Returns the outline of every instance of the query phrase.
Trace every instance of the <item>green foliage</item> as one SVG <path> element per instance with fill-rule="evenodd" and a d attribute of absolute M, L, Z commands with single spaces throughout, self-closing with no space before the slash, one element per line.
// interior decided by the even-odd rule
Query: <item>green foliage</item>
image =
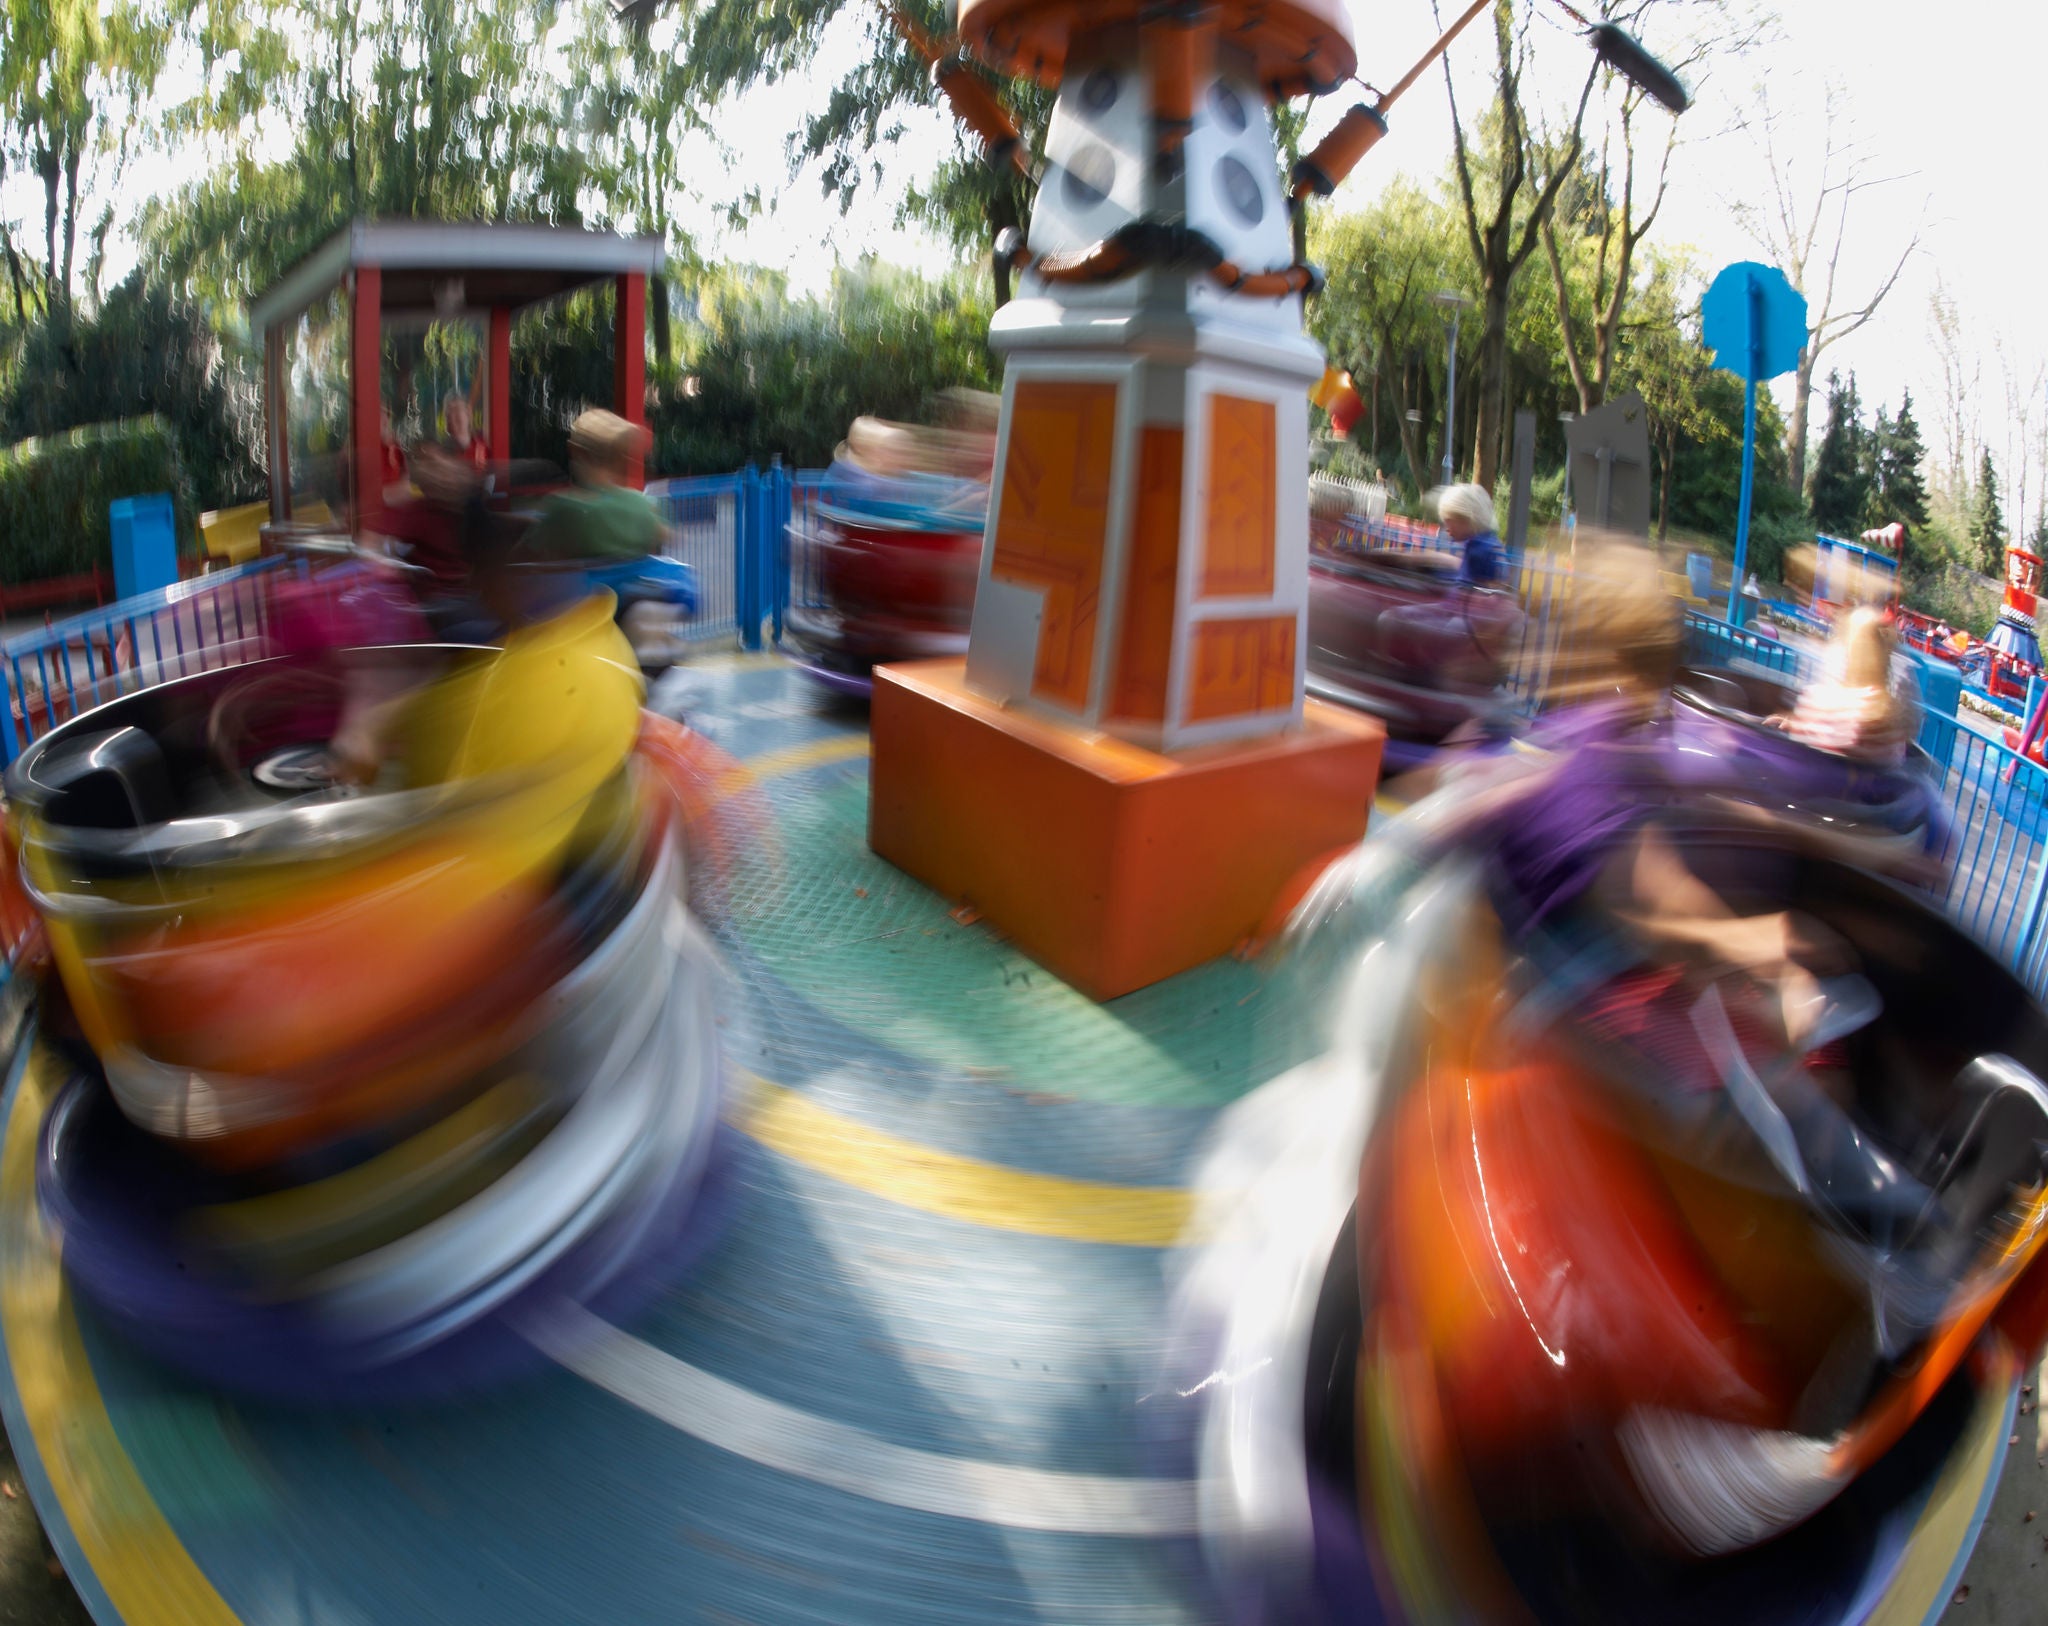
<path fill-rule="evenodd" d="M 1859 533 L 1874 475 L 1875 439 L 1861 421 L 1860 401 L 1853 373 L 1845 383 L 1838 374 L 1831 374 L 1828 383 L 1828 423 L 1813 469 L 1811 499 L 1814 522 L 1819 530 L 1831 535 L 1850 536 Z"/>
<path fill-rule="evenodd" d="M 97 222 L 85 228 L 95 284 L 123 169 L 142 131 L 137 108 L 151 95 L 176 39 L 198 46 L 201 62 L 210 62 L 212 34 L 204 19 L 220 6 L 196 8 L 174 6 L 166 0 L 0 0 L 0 178 L 9 170 L 31 174 L 37 183 L 42 260 L 27 246 L 37 234 L 28 224 L 0 214 L 0 256 L 16 321 L 25 321 L 30 307 L 49 308 L 71 301 L 83 214 L 99 203 Z"/>
<path fill-rule="evenodd" d="M 576 11 L 595 31 L 564 55 L 548 48 L 569 10 L 558 0 L 385 0 L 385 4 L 334 6 L 319 0 L 264 0 L 236 34 L 237 52 L 204 115 L 233 156 L 180 193 L 143 211 L 144 239 L 175 286 L 220 307 L 237 307 L 354 216 L 583 222 L 586 197 L 637 217 L 647 176 L 610 147 L 602 164 L 591 157 L 587 130 L 621 128 L 615 56 L 626 36 L 594 8 Z M 265 128 L 290 130 L 296 142 L 283 159 L 267 158 Z"/>
<path fill-rule="evenodd" d="M 1984 577 L 1956 560 L 1955 554 L 1962 544 L 1935 522 L 1927 536 L 1926 562 L 1914 565 L 1905 574 L 1901 592 L 1902 600 L 1911 607 L 1937 617 L 1980 638 L 1988 636 L 2001 604 L 2001 582 Z"/>
<path fill-rule="evenodd" d="M 0 392 L 0 444 L 126 418 L 152 418 L 176 443 L 180 463 L 193 479 L 193 497 L 202 508 L 226 507 L 259 498 L 265 480 L 256 454 L 263 434 L 260 382 L 254 358 L 215 331 L 195 307 L 172 297 L 161 286 L 145 286 L 139 274 L 124 283 L 90 316 L 61 305 L 21 334 Z"/>
<path fill-rule="evenodd" d="M 2007 538 L 1996 473 L 1990 451 L 1987 447 L 1982 453 L 1978 478 L 1969 516 L 1968 543 L 1974 567 L 1986 575 L 2003 576 Z"/>
<path fill-rule="evenodd" d="M 1378 444 L 1374 446 L 1370 410 L 1357 427 L 1357 459 L 1415 494 L 1435 484 L 1440 453 L 1446 323 L 1428 296 L 1443 287 L 1477 294 L 1470 254 L 1459 251 L 1460 211 L 1448 198 L 1397 179 L 1363 212 L 1311 219 L 1310 255 L 1328 268 L 1328 289 L 1309 309 L 1309 326 L 1336 364 L 1350 370 L 1361 391 L 1377 395 Z M 1610 390 L 1638 389 L 1647 403 L 1657 468 L 1660 529 L 1676 527 L 1733 542 L 1740 478 L 1744 391 L 1731 375 L 1716 370 L 1698 338 L 1698 277 L 1684 259 L 1643 249 L 1635 259 L 1626 320 L 1617 326 Z M 1538 428 L 1537 522 L 1548 523 L 1562 506 L 1563 413 L 1578 411 L 1580 394 L 1566 362 L 1554 281 L 1525 276 L 1516 282 L 1508 332 L 1508 407 L 1534 411 Z M 1786 550 L 1811 540 L 1812 521 L 1784 475 L 1781 416 L 1767 395 L 1761 403 L 1757 479 L 1752 518 L 1751 565 L 1765 581 L 1778 579 Z M 1469 449 L 1478 366 L 1475 321 L 1462 326 L 1459 383 L 1460 449 Z M 1584 197 L 1572 197 L 1563 219 L 1572 221 L 1593 207 Z"/>
<path fill-rule="evenodd" d="M 511 350 L 512 382 L 510 409 L 512 446 L 520 456 L 544 459 L 566 468 L 568 427 L 578 413 L 590 406 L 611 407 L 614 398 L 613 303 L 609 293 L 586 291 L 518 319 L 513 325 Z"/>
<path fill-rule="evenodd" d="M 158 419 L 92 425 L 19 443 L 0 452 L 0 582 L 12 585 L 83 573 L 97 565 L 111 568 L 110 503 L 119 498 L 167 491 L 174 498 L 178 536 L 190 536 L 195 511 L 174 438 Z"/>
<path fill-rule="evenodd" d="M 692 65 L 701 95 L 709 102 L 813 65 L 825 32 L 851 12 L 864 32 L 860 48 L 847 53 L 847 64 L 820 110 L 808 114 L 789 140 L 792 171 L 809 161 L 820 162 L 823 191 L 844 209 L 881 173 L 884 152 L 896 151 L 906 133 L 903 112 L 941 104 L 925 61 L 880 8 L 848 7 L 848 0 L 704 0 L 692 11 L 680 53 Z M 982 159 L 978 141 L 958 126 L 952 131 L 950 152 L 927 184 L 908 193 L 902 212 L 945 234 L 961 249 L 986 252 L 996 231 L 1028 220 L 1031 189 L 1012 171 L 994 169 Z M 1052 103 L 1049 91 L 1005 77 L 987 81 L 1035 156 L 1042 156 L 1042 138 Z M 936 0 L 902 0 L 900 13 L 930 40 L 944 39 L 949 31 L 947 8 Z"/>
<path fill-rule="evenodd" d="M 1308 309 L 1308 325 L 1335 365 L 1349 370 L 1369 406 L 1353 432 L 1363 456 L 1414 495 L 1437 484 L 1435 464 L 1440 453 L 1447 324 L 1429 296 L 1445 288 L 1471 294 L 1469 267 L 1457 248 L 1452 214 L 1443 201 L 1398 178 L 1362 213 L 1343 215 L 1320 213 L 1311 220 L 1309 256 L 1327 268 L 1327 289 Z M 1379 444 L 1368 444 L 1376 423 Z"/>
<path fill-rule="evenodd" d="M 923 417 L 940 391 L 957 386 L 991 388 L 996 377 L 985 341 L 991 310 L 986 294 L 960 280 L 936 284 L 891 268 L 870 265 L 838 277 L 828 302 L 790 301 L 775 287 L 726 286 L 706 300 L 705 327 L 688 349 L 688 383 L 655 404 L 653 467 L 672 475 L 721 472 L 779 455 L 792 466 L 818 466 L 828 461 L 857 415 L 907 419 Z"/>
<path fill-rule="evenodd" d="M 1878 423 L 1875 468 L 1868 518 L 1875 527 L 1898 520 L 1907 526 L 1909 555 L 1921 546 L 1919 535 L 1930 523 L 1929 498 L 1922 471 L 1927 452 L 1913 414 L 1911 393 L 1904 392 L 1897 417 L 1888 419 L 1881 410 Z"/>
<path fill-rule="evenodd" d="M 1673 460 L 1669 514 L 1672 527 L 1733 539 L 1739 506 L 1744 387 L 1732 374 L 1713 369 L 1699 380 L 1697 409 L 1704 427 L 1699 435 L 1682 440 Z M 1764 582 L 1782 581 L 1785 556 L 1791 549 L 1811 542 L 1814 528 L 1803 499 L 1792 489 L 1784 459 L 1781 415 L 1768 392 L 1760 392 L 1748 566 Z"/>

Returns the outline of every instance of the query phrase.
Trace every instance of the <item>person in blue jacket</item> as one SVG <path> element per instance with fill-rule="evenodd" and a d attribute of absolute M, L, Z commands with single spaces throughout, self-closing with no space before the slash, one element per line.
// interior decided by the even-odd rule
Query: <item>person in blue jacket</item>
<path fill-rule="evenodd" d="M 1437 502 L 1440 522 L 1448 538 L 1461 547 L 1460 583 L 1481 586 L 1503 586 L 1507 579 L 1506 554 L 1498 534 L 1494 502 L 1483 487 L 1470 483 L 1451 486 L 1442 491 Z"/>

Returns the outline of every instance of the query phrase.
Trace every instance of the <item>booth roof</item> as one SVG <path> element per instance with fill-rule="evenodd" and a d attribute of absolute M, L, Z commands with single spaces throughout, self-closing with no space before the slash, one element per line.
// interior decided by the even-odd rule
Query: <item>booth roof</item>
<path fill-rule="evenodd" d="M 661 240 L 568 227 L 518 223 L 464 223 L 406 220 L 357 220 L 293 265 L 251 307 L 251 327 L 258 334 L 297 316 L 359 266 L 382 270 L 382 309 L 393 314 L 431 312 L 439 308 L 449 282 L 462 283 L 462 310 L 520 309 L 624 273 L 659 273 L 664 257 Z"/>

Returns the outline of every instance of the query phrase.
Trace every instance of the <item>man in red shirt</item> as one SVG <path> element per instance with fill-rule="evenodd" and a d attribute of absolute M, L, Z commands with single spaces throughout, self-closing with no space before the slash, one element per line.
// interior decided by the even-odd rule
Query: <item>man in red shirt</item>
<path fill-rule="evenodd" d="M 407 476 L 407 461 L 404 451 L 397 441 L 390 409 L 382 406 L 380 413 L 381 449 L 381 483 L 387 493 L 405 483 Z"/>
<path fill-rule="evenodd" d="M 443 400 L 443 414 L 446 440 L 458 454 L 467 458 L 478 471 L 484 469 L 490 461 L 489 447 L 483 437 L 476 433 L 470 403 L 465 394 L 451 390 Z"/>
<path fill-rule="evenodd" d="M 503 519 L 489 510 L 478 473 L 467 456 L 446 441 L 421 440 L 412 447 L 412 465 L 418 498 L 386 508 L 380 530 L 403 547 L 404 560 L 427 574 L 417 586 L 421 603 L 438 635 L 466 641 L 502 619 L 495 605 L 499 571 L 509 553 L 509 539 Z"/>

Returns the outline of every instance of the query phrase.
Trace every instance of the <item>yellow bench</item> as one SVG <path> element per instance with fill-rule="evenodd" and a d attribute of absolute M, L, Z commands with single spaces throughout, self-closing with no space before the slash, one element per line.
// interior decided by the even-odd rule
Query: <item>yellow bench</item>
<path fill-rule="evenodd" d="M 225 565 L 241 565 L 258 557 L 262 547 L 262 529 L 269 522 L 270 510 L 268 502 L 264 501 L 225 510 L 211 511 L 199 515 L 198 527 L 202 551 L 210 561 Z M 294 520 L 306 526 L 325 526 L 331 522 L 331 512 L 325 503 L 317 502 L 295 509 Z"/>
<path fill-rule="evenodd" d="M 197 522 L 202 553 L 212 559 L 231 564 L 243 564 L 259 556 L 261 542 L 260 532 L 271 511 L 267 500 L 228 509 L 201 513 Z"/>

